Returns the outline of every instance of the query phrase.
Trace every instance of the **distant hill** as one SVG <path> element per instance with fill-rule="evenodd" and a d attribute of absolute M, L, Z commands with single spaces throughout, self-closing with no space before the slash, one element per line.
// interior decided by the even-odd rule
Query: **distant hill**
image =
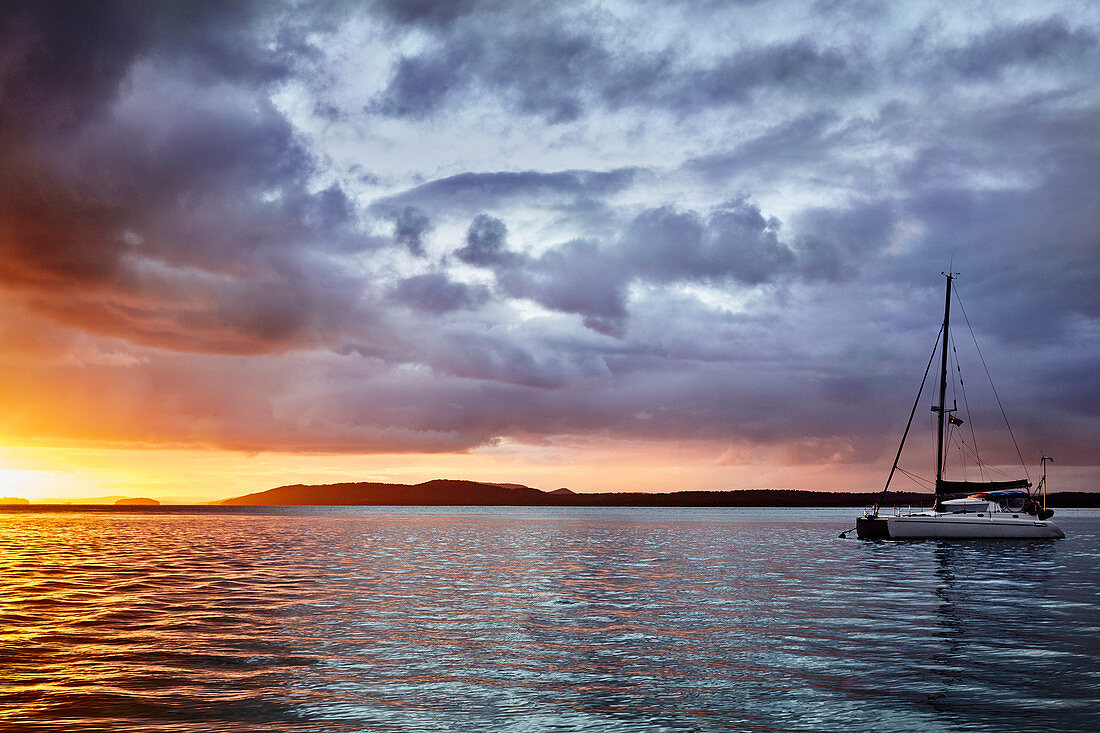
<path fill-rule="evenodd" d="M 748 489 L 725 491 L 689 491 L 665 493 L 628 492 L 614 493 L 576 493 L 566 489 L 547 492 L 517 484 L 501 484 L 459 480 L 437 479 L 416 485 L 364 482 L 321 485 L 289 485 L 215 502 L 224 505 L 443 506 L 624 506 L 679 507 L 852 507 L 869 506 L 879 500 L 880 492 L 828 492 L 776 489 Z M 1100 494 L 1085 492 L 1062 492 L 1051 494 L 1047 502 L 1055 508 L 1100 506 Z M 912 492 L 890 492 L 884 506 L 931 507 L 932 494 Z"/>
<path fill-rule="evenodd" d="M 482 506 L 515 506 L 544 504 L 547 495 L 539 490 L 519 485 L 502 485 L 459 480 L 438 479 L 415 485 L 393 484 L 369 482 L 316 485 L 289 485 L 216 502 L 225 505 L 335 505 L 358 506 L 385 505 L 408 506 L 438 506 L 459 505 Z"/>
<path fill-rule="evenodd" d="M 1095 492 L 1075 491 L 1067 491 L 1063 492 L 1053 492 L 1048 495 L 1047 504 L 1054 508 L 1087 508 L 1100 507 L 1100 493 Z"/>
<path fill-rule="evenodd" d="M 156 499 L 135 497 L 136 498 L 121 498 L 114 501 L 114 505 L 160 505 L 161 502 Z"/>

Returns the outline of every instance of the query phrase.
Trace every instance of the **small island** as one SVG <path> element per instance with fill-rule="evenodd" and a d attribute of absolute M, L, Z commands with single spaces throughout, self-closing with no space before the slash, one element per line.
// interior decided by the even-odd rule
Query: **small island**
<path fill-rule="evenodd" d="M 145 506 L 156 506 L 161 505 L 159 501 L 154 499 L 137 497 L 138 498 L 131 498 L 128 497 L 115 500 L 113 505 L 122 506 L 140 505 Z"/>
<path fill-rule="evenodd" d="M 0 497 L 0 505 L 29 505 L 30 501 L 27 499 L 19 497 Z"/>

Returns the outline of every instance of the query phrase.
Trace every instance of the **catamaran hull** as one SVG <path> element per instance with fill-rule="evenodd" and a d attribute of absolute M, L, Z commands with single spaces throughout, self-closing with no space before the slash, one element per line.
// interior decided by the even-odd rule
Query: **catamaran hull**
<path fill-rule="evenodd" d="M 1015 539 L 1060 539 L 1065 537 L 1064 532 L 1053 522 L 1027 518 L 978 518 L 973 515 L 962 517 L 947 515 L 910 515 L 912 516 L 862 517 L 857 519 L 857 536 L 862 539 L 933 539 L 937 538 L 960 539 L 994 538 Z"/>

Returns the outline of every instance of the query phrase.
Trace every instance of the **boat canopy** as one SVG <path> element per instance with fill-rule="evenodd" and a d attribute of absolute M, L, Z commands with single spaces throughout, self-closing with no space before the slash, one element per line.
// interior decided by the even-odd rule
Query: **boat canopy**
<path fill-rule="evenodd" d="M 1032 485 L 1028 479 L 1017 479 L 1019 480 L 982 482 L 956 481 L 941 480 L 936 482 L 936 494 L 942 497 L 949 498 L 963 497 L 981 493 L 992 494 L 998 494 L 1005 491 L 1014 491 L 1026 493 Z M 1005 495 L 1006 499 L 1011 497 Z"/>
<path fill-rule="evenodd" d="M 1027 491 L 1020 489 L 1013 489 L 1009 490 L 999 490 L 988 492 L 986 493 L 992 497 L 1000 500 L 1021 499 L 1025 499 L 1029 498 L 1029 494 Z"/>

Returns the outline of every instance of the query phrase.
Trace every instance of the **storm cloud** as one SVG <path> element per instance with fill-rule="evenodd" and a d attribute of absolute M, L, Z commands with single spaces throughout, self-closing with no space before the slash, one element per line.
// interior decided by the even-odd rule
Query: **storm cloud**
<path fill-rule="evenodd" d="M 1092 447 L 1100 435 L 1100 81 L 1100 11 L 1074 3 L 934 4 L 906 8 L 857 2 L 625 3 L 386 2 L 368 3 L 8 3 L 0 13 L 0 337 L 10 434 L 22 440 L 141 446 L 199 446 L 248 451 L 375 453 L 469 452 L 579 444 L 692 446 L 724 469 L 760 461 L 807 467 L 831 486 L 863 487 L 890 452 L 942 316 L 942 270 L 958 271 L 959 300 L 997 380 L 1012 399 L 1029 452 L 1056 446 L 1084 489 L 1100 478 Z M 1015 453 L 990 446 L 989 461 L 1009 462 Z"/>
<path fill-rule="evenodd" d="M 0 279 L 24 304 L 74 326 L 172 348 L 252 353 L 325 342 L 361 299 L 318 253 L 362 249 L 369 241 L 345 192 L 336 185 L 314 191 L 315 159 L 267 96 L 269 85 L 286 76 L 302 48 L 271 50 L 254 30 L 261 18 L 246 10 L 200 5 L 157 9 L 142 3 L 105 4 L 94 8 L 45 3 L 7 9 L 2 103 L 0 217 L 4 231 Z"/>

